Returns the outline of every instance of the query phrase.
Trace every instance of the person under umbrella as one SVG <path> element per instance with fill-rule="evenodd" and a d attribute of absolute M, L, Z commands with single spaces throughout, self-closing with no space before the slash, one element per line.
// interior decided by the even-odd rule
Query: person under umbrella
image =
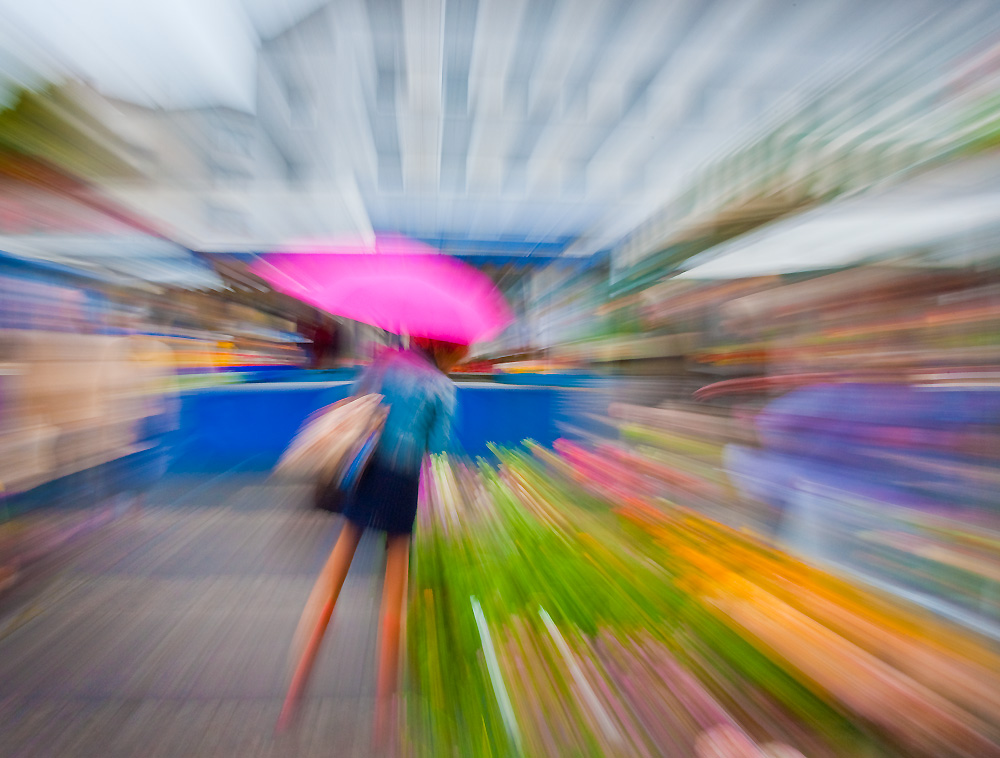
<path fill-rule="evenodd" d="M 466 345 L 430 339 L 415 339 L 408 350 L 387 349 L 378 357 L 355 384 L 353 395 L 378 392 L 389 409 L 380 437 L 368 465 L 343 507 L 344 524 L 313 596 L 326 600 L 296 668 L 278 727 L 285 728 L 292 717 L 362 535 L 366 529 L 386 534 L 386 568 L 380 619 L 381 632 L 377 688 L 376 735 L 384 735 L 397 681 L 401 620 L 407 578 L 410 542 L 416 514 L 421 466 L 426 454 L 446 451 L 456 409 L 456 389 L 447 374 L 469 351 Z M 309 628 L 308 609 L 300 628 L 300 635 Z"/>
<path fill-rule="evenodd" d="M 443 450 L 456 407 L 455 388 L 445 375 L 473 343 L 494 339 L 513 321 L 513 313 L 491 278 L 469 264 L 397 235 L 375 235 L 375 239 L 326 245 L 303 244 L 287 251 L 264 255 L 251 269 L 276 290 L 333 315 L 367 324 L 392 334 L 416 337 L 413 348 L 385 352 L 363 376 L 357 390 L 382 394 L 390 409 L 371 463 L 344 508 L 344 527 L 306 609 L 297 639 L 306 641 L 304 652 L 299 658 L 278 726 L 279 730 L 290 723 L 363 530 L 376 528 L 387 535 L 387 567 L 382 609 L 377 725 L 385 726 L 396 680 L 403 595 L 407 579 L 409 536 L 413 528 L 422 458 L 428 453 Z M 311 608 L 322 607 L 317 624 L 311 623 Z"/>

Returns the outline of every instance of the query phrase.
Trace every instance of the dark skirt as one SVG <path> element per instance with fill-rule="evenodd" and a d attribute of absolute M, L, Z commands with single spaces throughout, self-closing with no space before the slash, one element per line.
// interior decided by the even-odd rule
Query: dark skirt
<path fill-rule="evenodd" d="M 347 495 L 345 505 L 342 512 L 345 518 L 360 527 L 373 529 L 392 534 L 412 534 L 416 514 L 419 488 L 420 473 L 402 474 L 380 463 L 377 458 L 373 458 L 362 475 L 354 491 Z"/>

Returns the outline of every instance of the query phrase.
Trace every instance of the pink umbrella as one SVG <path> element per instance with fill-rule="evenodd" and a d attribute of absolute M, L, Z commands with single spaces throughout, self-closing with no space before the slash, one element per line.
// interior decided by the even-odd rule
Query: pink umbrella
<path fill-rule="evenodd" d="M 362 322 L 396 333 L 466 344 L 495 337 L 513 319 L 508 306 L 490 278 L 463 262 L 418 243 L 398 237 L 377 238 L 375 249 L 357 243 L 266 255 L 254 264 L 253 271 L 276 289 L 330 313 Z"/>

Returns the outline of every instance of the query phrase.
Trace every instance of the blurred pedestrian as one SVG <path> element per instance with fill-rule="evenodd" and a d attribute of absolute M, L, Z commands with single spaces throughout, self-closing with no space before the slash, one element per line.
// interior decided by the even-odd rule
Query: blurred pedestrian
<path fill-rule="evenodd" d="M 339 347 L 339 336 L 336 323 L 332 319 L 321 318 L 310 322 L 300 331 L 311 342 L 310 355 L 310 369 L 321 369 L 332 359 L 336 357 Z"/>
<path fill-rule="evenodd" d="M 442 341 L 418 339 L 407 350 L 387 349 L 380 354 L 355 385 L 354 394 L 380 393 L 389 409 L 378 444 L 354 491 L 347 496 L 341 532 L 314 593 L 324 605 L 319 621 L 313 625 L 305 614 L 299 633 L 313 629 L 296 669 L 281 720 L 286 724 L 304 685 L 361 537 L 367 528 L 386 534 L 386 568 L 380 620 L 381 633 L 377 693 L 377 733 L 384 734 L 397 682 L 401 619 L 408 569 L 410 541 L 416 514 L 421 466 L 426 454 L 446 451 L 456 408 L 456 389 L 446 374 L 466 355 L 467 346 Z"/>

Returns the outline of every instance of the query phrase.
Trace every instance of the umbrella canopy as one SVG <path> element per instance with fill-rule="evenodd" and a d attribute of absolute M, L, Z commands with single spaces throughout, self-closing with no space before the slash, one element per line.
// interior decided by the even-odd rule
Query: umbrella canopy
<path fill-rule="evenodd" d="M 358 253 L 360 246 L 347 245 L 337 248 L 316 248 L 307 252 L 268 254 L 254 264 L 253 271 L 276 289 L 330 313 L 362 322 L 396 333 L 466 344 L 495 337 L 513 319 L 508 306 L 489 277 L 469 265 L 444 254 L 381 252 Z M 390 246 L 380 245 L 375 250 L 427 249 L 423 246 L 409 248 L 397 239 Z"/>

